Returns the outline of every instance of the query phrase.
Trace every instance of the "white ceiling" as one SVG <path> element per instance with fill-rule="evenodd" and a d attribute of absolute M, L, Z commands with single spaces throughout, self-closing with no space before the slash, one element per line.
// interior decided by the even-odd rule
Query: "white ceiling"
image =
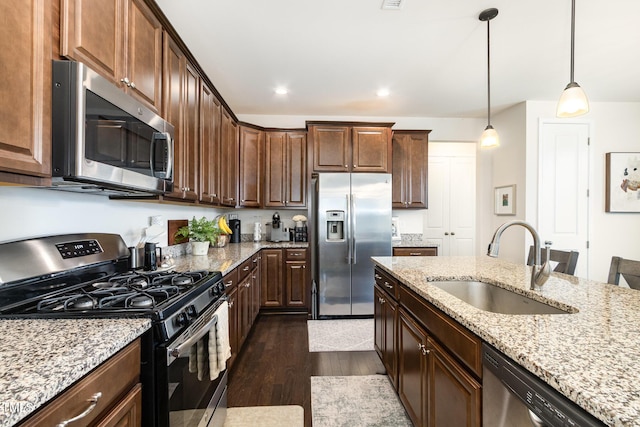
<path fill-rule="evenodd" d="M 479 12 L 490 7 L 499 8 L 499 14 L 491 23 L 491 63 L 492 107 L 493 113 L 525 100 L 556 100 L 569 81 L 571 0 L 402 0 L 402 9 L 398 11 L 381 10 L 382 0 L 156 0 L 234 113 L 243 114 L 420 117 L 486 117 L 487 24 L 478 20 Z M 592 101 L 619 101 L 640 102 L 640 0 L 577 0 L 575 77 Z M 290 90 L 286 97 L 273 93 L 276 86 L 285 86 Z M 391 94 L 388 98 L 377 98 L 376 90 L 387 87 Z"/>

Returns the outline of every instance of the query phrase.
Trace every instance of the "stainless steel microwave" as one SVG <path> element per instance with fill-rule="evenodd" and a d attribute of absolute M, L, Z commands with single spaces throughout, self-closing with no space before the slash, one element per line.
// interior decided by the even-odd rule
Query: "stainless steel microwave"
<path fill-rule="evenodd" d="M 52 176 L 53 188 L 66 190 L 106 194 L 112 196 L 134 196 L 160 194 L 171 191 L 173 186 L 174 132 L 173 126 L 143 104 L 83 64 L 75 61 L 53 61 L 52 118 Z"/>

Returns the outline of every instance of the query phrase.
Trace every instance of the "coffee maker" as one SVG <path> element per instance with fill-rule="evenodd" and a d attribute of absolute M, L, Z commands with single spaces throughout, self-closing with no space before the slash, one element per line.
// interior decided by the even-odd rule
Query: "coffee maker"
<path fill-rule="evenodd" d="M 229 222 L 229 227 L 232 231 L 232 233 L 230 237 L 230 243 L 240 243 L 241 241 L 241 221 L 238 219 L 230 219 Z"/>
<path fill-rule="evenodd" d="M 281 221 L 279 213 L 275 212 L 272 217 L 272 221 L 266 224 L 267 226 L 267 240 L 272 242 L 276 242 L 289 241 L 289 234 L 288 230 L 284 226 L 284 225 Z"/>

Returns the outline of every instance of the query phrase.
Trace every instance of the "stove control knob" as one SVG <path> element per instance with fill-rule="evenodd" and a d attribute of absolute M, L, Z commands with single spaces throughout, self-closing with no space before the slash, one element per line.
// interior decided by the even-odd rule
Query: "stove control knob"
<path fill-rule="evenodd" d="M 176 316 L 175 321 L 176 325 L 181 327 L 186 325 L 187 323 L 187 317 L 185 313 L 183 311 Z"/>
<path fill-rule="evenodd" d="M 195 306 L 193 305 L 191 305 L 186 308 L 186 314 L 191 318 L 195 318 L 197 315 L 197 311 Z"/>

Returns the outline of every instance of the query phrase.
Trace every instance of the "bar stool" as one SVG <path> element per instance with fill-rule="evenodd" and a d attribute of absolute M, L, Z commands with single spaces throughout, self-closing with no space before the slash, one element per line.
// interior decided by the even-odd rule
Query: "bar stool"
<path fill-rule="evenodd" d="M 579 252 L 573 251 L 566 251 L 551 249 L 550 252 L 550 261 L 558 263 L 553 270 L 554 272 L 558 272 L 566 274 L 573 275 L 575 271 Z M 528 256 L 527 265 L 534 265 L 534 246 L 530 246 L 530 250 Z M 546 262 L 546 251 L 543 247 L 541 250 L 541 263 Z"/>
<path fill-rule="evenodd" d="M 616 285 L 619 285 L 620 275 L 625 279 L 630 288 L 640 290 L 640 261 L 625 259 L 616 256 L 612 256 L 608 279 L 608 283 Z"/>

